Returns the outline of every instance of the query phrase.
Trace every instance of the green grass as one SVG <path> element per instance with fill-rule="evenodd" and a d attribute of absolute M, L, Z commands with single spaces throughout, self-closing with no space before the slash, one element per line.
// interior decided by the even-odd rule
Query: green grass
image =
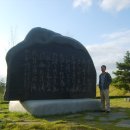
<path fill-rule="evenodd" d="M 114 125 L 118 122 L 116 121 L 110 122 L 110 124 L 105 124 L 98 120 L 100 119 L 96 118 L 95 118 L 91 120 L 87 120 L 86 117 L 88 114 L 92 114 L 89 112 L 82 112 L 74 114 L 59 115 L 49 116 L 45 116 L 41 118 L 38 118 L 33 116 L 29 114 L 25 114 L 13 112 L 9 112 L 8 109 L 8 103 L 4 102 L 1 102 L 0 105 L 0 129 L 5 130 L 124 130 L 124 128 L 117 127 Z M 119 98 L 121 99 L 111 99 L 111 102 L 112 112 L 117 112 L 121 109 L 126 112 L 129 116 L 130 118 L 130 102 L 125 102 L 123 98 Z M 101 117 L 105 117 L 108 115 L 99 112 L 100 115 L 101 113 Z M 125 130 L 129 130 L 129 128 L 125 128 Z"/>
<path fill-rule="evenodd" d="M 0 89 L 0 130 L 124 130 L 124 128 L 118 127 L 114 125 L 120 120 L 110 121 L 109 124 L 105 124 L 99 120 L 99 117 L 95 117 L 92 119 L 86 119 L 86 115 L 87 116 L 93 112 L 89 112 L 87 111 L 74 114 L 58 115 L 49 116 L 45 116 L 40 118 L 35 117 L 29 114 L 18 113 L 14 112 L 9 112 L 8 109 L 8 102 L 4 102 L 3 99 L 3 89 Z M 116 98 L 118 99 L 113 99 L 109 100 L 111 101 L 112 112 L 119 112 L 121 108 L 130 118 L 130 102 L 127 102 L 123 99 L 125 98 Z M 122 93 L 121 91 L 111 87 L 110 91 L 110 95 L 116 95 L 120 94 L 121 96 L 128 95 L 123 91 Z M 98 112 L 97 113 L 102 117 L 107 117 L 107 116 L 106 112 L 105 114 Z M 97 95 L 99 94 L 99 90 L 97 90 Z M 125 128 L 125 130 L 129 130 L 130 128 Z"/>
<path fill-rule="evenodd" d="M 111 106 L 115 108 L 121 107 L 122 108 L 130 108 L 130 102 L 127 102 L 123 99 L 125 98 L 120 98 L 122 99 L 113 99 L 109 100 L 111 101 Z"/>
<path fill-rule="evenodd" d="M 119 89 L 113 86 L 110 86 L 109 93 L 110 96 L 130 96 L 130 93 L 129 93 L 123 89 Z M 99 87 L 97 85 L 96 90 L 96 97 L 99 97 L 100 95 Z"/>
<path fill-rule="evenodd" d="M 76 122 L 70 121 L 65 117 L 68 115 L 60 116 L 47 116 L 45 120 L 45 118 L 38 118 L 34 117 L 29 114 L 25 114 L 13 112 L 12 113 L 8 111 L 7 112 L 8 106 L 8 104 L 0 104 L 0 105 L 4 107 L 2 107 L 0 113 L 0 129 L 5 130 L 98 130 L 98 128 L 95 128 L 91 126 L 84 124 L 80 124 Z M 50 120 L 54 119 L 53 120 L 53 121 Z"/>

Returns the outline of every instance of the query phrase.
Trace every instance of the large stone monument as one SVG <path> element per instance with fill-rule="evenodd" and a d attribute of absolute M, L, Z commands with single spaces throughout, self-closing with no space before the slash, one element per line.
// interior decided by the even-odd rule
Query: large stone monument
<path fill-rule="evenodd" d="M 69 37 L 63 36 L 59 34 L 49 30 L 37 27 L 31 30 L 22 42 L 21 42 L 9 50 L 6 57 L 7 65 L 8 69 L 7 70 L 7 81 L 5 94 L 4 99 L 10 101 L 10 110 L 14 110 L 14 101 L 17 105 L 17 103 L 21 104 L 25 110 L 30 111 L 31 107 L 30 107 L 29 103 L 34 104 L 38 103 L 43 105 L 44 103 L 47 104 L 48 102 L 52 104 L 51 109 L 55 105 L 54 102 L 58 103 L 64 106 L 62 103 L 66 103 L 70 102 L 70 103 L 69 106 L 73 105 L 72 101 L 73 102 L 79 101 L 79 103 L 83 102 L 89 98 L 95 98 L 96 94 L 96 73 L 94 65 L 92 60 L 87 50 L 82 44 L 75 40 Z M 65 112 L 61 110 L 61 114 Z M 52 112 L 56 115 L 58 113 Z M 66 112 L 72 112 L 71 110 Z M 17 99 L 19 102 L 16 103 Z M 49 112 L 48 105 L 47 107 Z M 36 115 L 38 114 L 33 114 Z"/>

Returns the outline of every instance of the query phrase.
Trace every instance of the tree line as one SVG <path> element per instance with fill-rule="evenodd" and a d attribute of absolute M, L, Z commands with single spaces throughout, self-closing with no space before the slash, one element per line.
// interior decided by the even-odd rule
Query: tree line
<path fill-rule="evenodd" d="M 117 70 L 114 72 L 113 73 L 115 76 L 115 78 L 113 78 L 112 85 L 120 89 L 122 89 L 122 88 L 129 92 L 130 92 L 130 51 L 127 51 L 125 55 L 122 63 L 116 62 L 116 64 Z"/>

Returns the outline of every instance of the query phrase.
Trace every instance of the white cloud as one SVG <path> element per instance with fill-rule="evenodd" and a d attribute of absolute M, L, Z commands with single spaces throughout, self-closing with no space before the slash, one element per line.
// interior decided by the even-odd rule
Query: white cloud
<path fill-rule="evenodd" d="M 126 31 L 120 32 L 116 32 L 111 34 L 107 34 L 103 35 L 104 41 L 103 43 L 99 44 L 90 45 L 86 45 L 86 47 L 90 54 L 92 58 L 96 68 L 97 72 L 97 76 L 99 75 L 100 71 L 100 67 L 103 63 L 104 64 L 107 66 L 107 71 L 113 76 L 115 76 L 111 73 L 114 71 L 115 71 L 116 67 L 116 62 L 123 62 L 123 59 L 126 52 L 127 51 L 129 50 L 130 52 L 130 30 Z"/>
<path fill-rule="evenodd" d="M 78 7 L 82 8 L 83 9 L 87 9 L 93 5 L 93 3 L 96 3 L 97 5 L 98 6 L 104 10 L 110 12 L 118 12 L 124 10 L 125 8 L 129 8 L 130 6 L 130 0 L 97 0 L 99 1 L 93 0 L 73 0 L 73 7 L 77 8 Z"/>
<path fill-rule="evenodd" d="M 125 40 L 125 38 L 127 42 L 130 35 L 130 30 L 126 30 L 128 31 L 116 32 L 112 33 L 108 35 L 109 34 L 106 34 L 102 35 L 103 38 L 108 41 L 109 39 L 109 41 L 112 40 L 116 39 L 117 40 L 118 39 L 122 41 L 123 40 Z M 122 39 L 122 40 L 121 40 L 121 39 Z"/>
<path fill-rule="evenodd" d="M 103 10 L 110 11 L 114 11 L 118 12 L 128 7 L 130 7 L 130 0 L 101 0 L 100 5 L 100 6 Z"/>
<path fill-rule="evenodd" d="M 80 7 L 84 9 L 86 9 L 92 5 L 92 0 L 73 0 L 73 5 L 75 8 Z"/>

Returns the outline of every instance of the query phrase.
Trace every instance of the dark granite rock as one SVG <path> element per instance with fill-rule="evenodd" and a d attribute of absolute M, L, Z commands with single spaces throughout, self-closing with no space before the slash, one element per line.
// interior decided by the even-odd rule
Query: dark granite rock
<path fill-rule="evenodd" d="M 92 60 L 87 50 L 82 44 L 77 41 L 73 39 L 59 34 L 49 30 L 37 27 L 31 30 L 23 41 L 12 48 L 8 52 L 6 58 L 8 68 L 7 73 L 7 78 L 6 91 L 4 97 L 5 100 L 28 100 L 49 99 L 63 99 L 86 98 L 95 98 L 96 92 L 96 73 L 94 65 Z"/>

